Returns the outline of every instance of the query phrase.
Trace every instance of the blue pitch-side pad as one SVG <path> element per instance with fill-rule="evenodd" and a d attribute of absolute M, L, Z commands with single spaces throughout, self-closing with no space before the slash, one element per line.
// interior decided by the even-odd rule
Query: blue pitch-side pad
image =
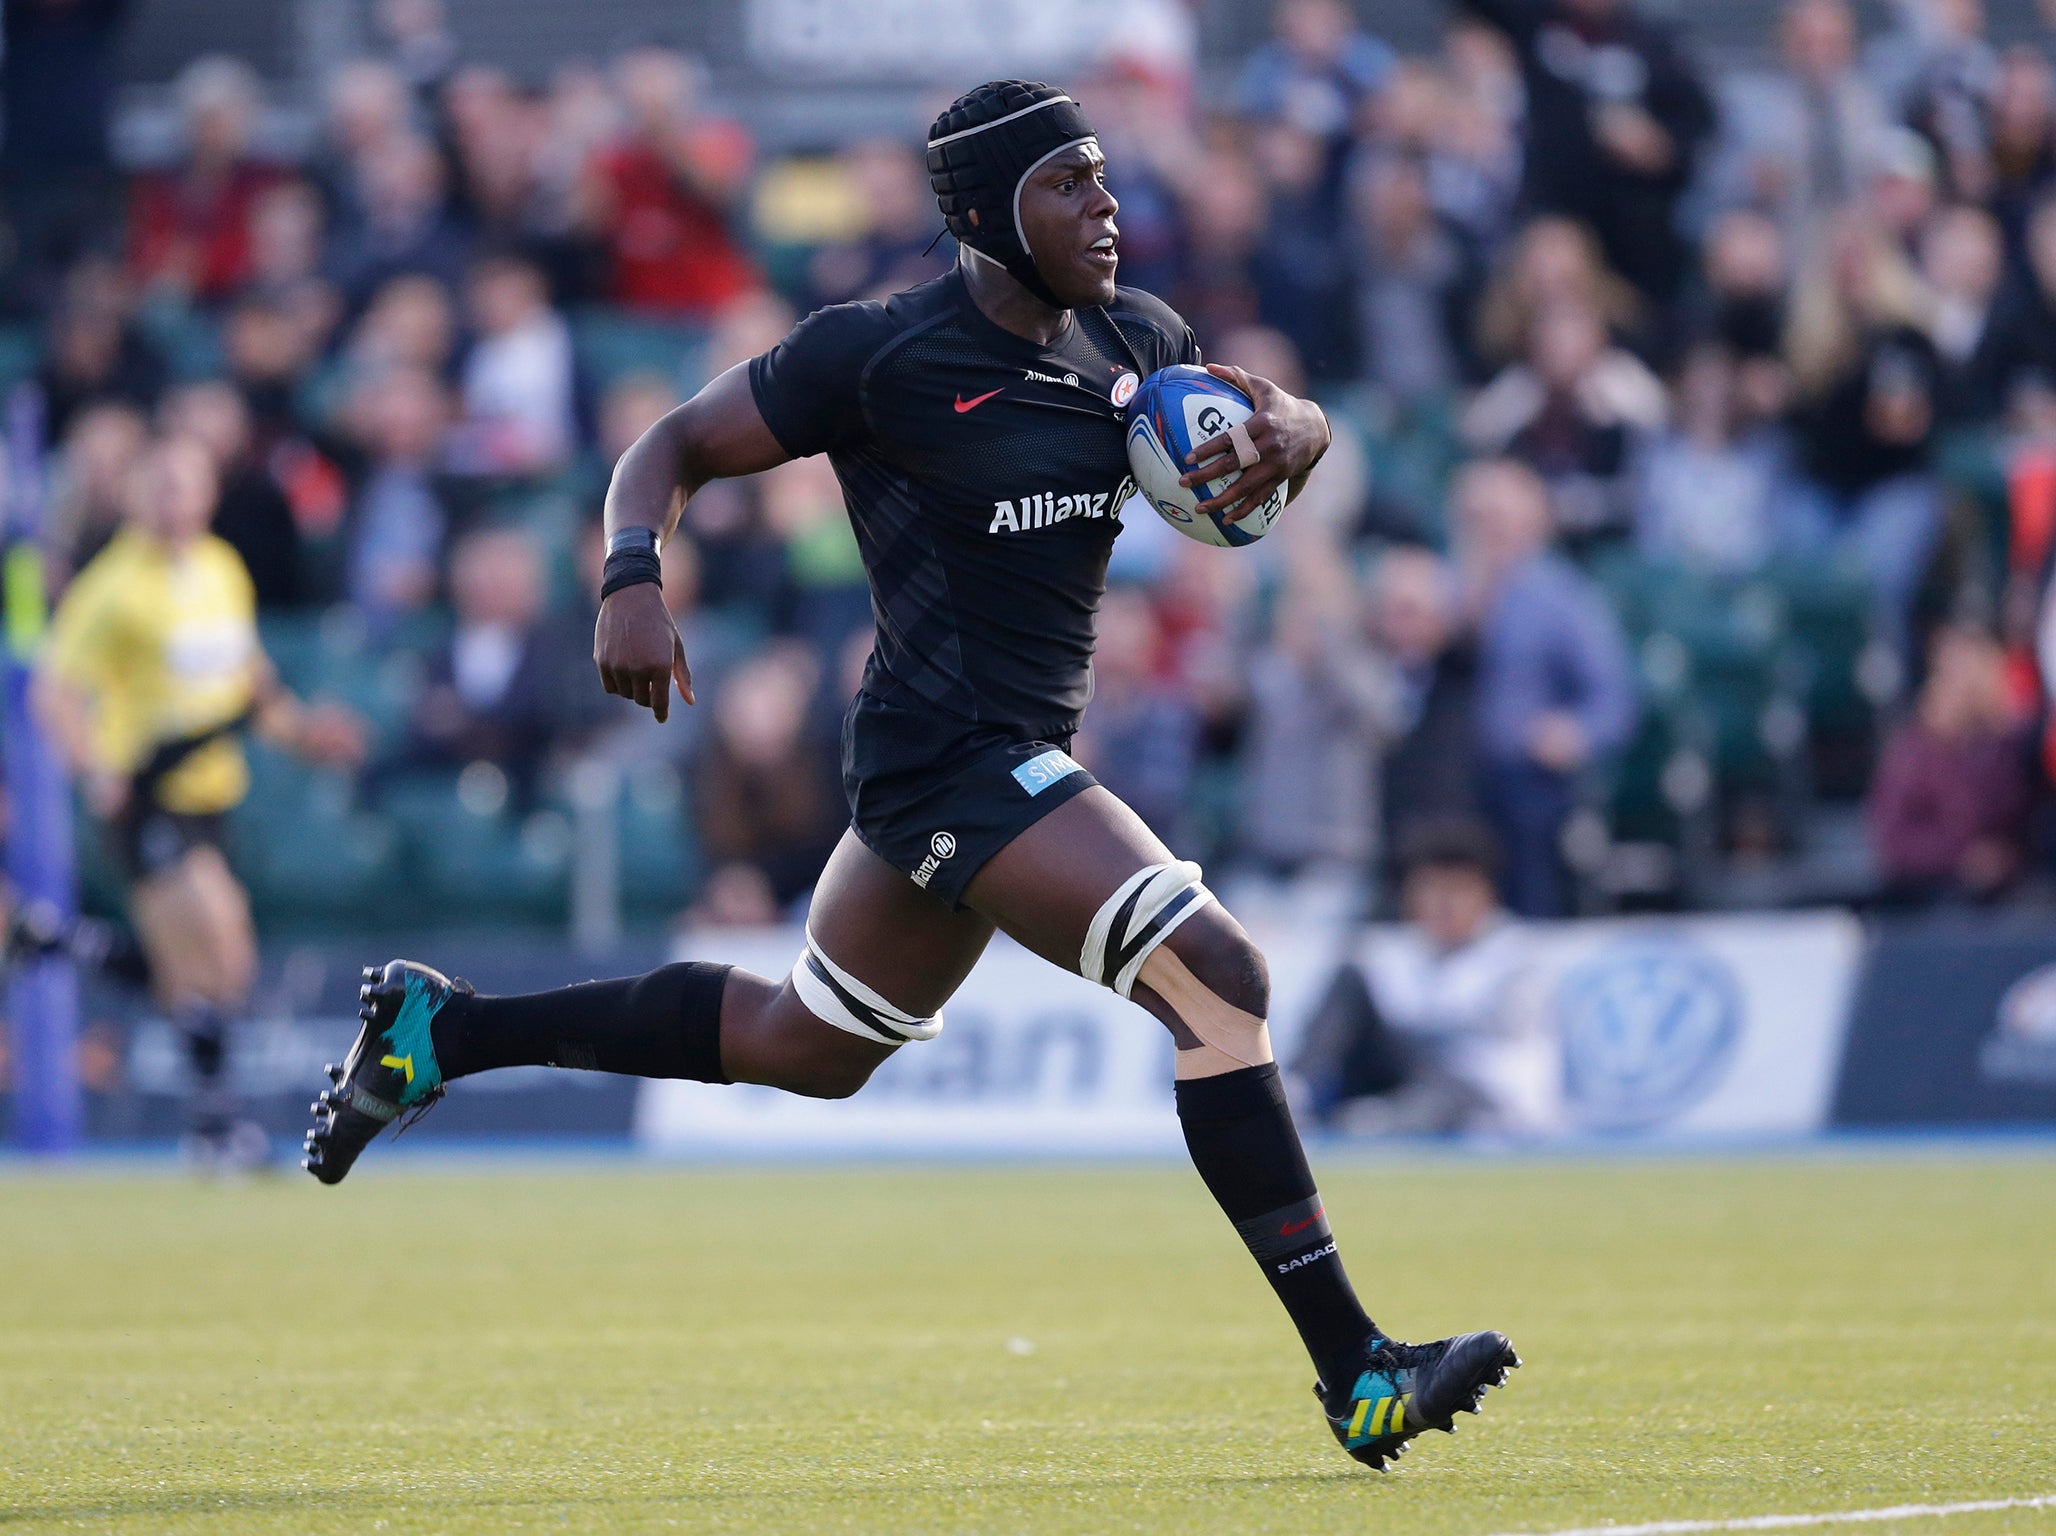
<path fill-rule="evenodd" d="M 1032 798 L 1071 774 L 1082 771 L 1082 766 L 1061 749 L 1052 749 L 1014 768 L 1011 774 Z"/>

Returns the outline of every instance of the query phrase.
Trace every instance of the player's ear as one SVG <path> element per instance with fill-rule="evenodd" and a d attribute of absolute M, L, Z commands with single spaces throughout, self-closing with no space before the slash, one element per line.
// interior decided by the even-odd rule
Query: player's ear
<path fill-rule="evenodd" d="M 980 226 L 979 210 L 973 208 L 966 211 L 970 224 L 975 228 Z"/>

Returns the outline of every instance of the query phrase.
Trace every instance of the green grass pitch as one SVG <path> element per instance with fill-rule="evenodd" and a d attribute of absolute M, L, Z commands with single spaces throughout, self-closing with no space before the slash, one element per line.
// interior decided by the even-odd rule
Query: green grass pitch
<path fill-rule="evenodd" d="M 2056 1493 L 2056 1160 L 2032 1155 L 1551 1162 L 1327 1160 L 1323 1187 L 1353 1273 L 1376 1318 L 1405 1337 L 1502 1326 L 1528 1362 L 1454 1438 L 1430 1433 L 1384 1478 L 1344 1459 L 1319 1420 L 1295 1336 L 1193 1175 L 1177 1166 L 780 1169 L 538 1164 L 455 1172 L 373 1155 L 333 1192 L 299 1176 L 245 1187 L 102 1174 L 0 1177 L 0 1532 L 993 1532 L 1350 1532 L 1474 1536 L 1659 1519 L 1715 1519 Z M 2056 1530 L 2054 1507 L 1912 1520 L 1862 1529 L 1966 1535 Z"/>

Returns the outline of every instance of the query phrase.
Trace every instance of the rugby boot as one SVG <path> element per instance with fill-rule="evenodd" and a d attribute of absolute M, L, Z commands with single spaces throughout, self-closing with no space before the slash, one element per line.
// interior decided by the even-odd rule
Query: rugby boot
<path fill-rule="evenodd" d="M 337 1184 L 346 1176 L 364 1147 L 390 1123 L 410 1123 L 444 1095 L 444 1082 L 431 1037 L 430 1022 L 455 994 L 470 995 L 474 988 L 415 961 L 392 960 L 383 967 L 365 967 L 359 995 L 362 1027 L 345 1062 L 326 1068 L 331 1084 L 310 1107 L 315 1119 L 305 1138 L 302 1165 L 324 1184 Z"/>
<path fill-rule="evenodd" d="M 1351 1385 L 1337 1390 L 1317 1382 L 1314 1389 L 1337 1441 L 1354 1459 L 1381 1471 L 1398 1457 L 1412 1438 L 1430 1428 L 1453 1433 L 1455 1412 L 1477 1413 L 1487 1388 L 1504 1385 L 1507 1372 L 1521 1363 L 1506 1335 L 1487 1330 L 1416 1345 L 1375 1337 L 1367 1342 L 1365 1356 Z"/>

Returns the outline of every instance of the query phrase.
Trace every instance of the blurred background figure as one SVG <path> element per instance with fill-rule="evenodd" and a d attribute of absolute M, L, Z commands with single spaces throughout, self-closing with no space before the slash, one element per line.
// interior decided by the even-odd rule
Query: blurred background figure
<path fill-rule="evenodd" d="M 131 188 L 129 261 L 144 290 L 176 299 L 217 301 L 236 289 L 249 275 L 251 213 L 258 198 L 279 178 L 278 170 L 257 160 L 252 153 L 253 122 L 261 101 L 261 86 L 253 70 L 238 61 L 216 56 L 194 62 L 180 77 L 176 88 L 183 121 L 183 155 L 176 167 L 139 178 Z"/>
<path fill-rule="evenodd" d="M 769 649 L 739 666 L 726 682 L 693 766 L 694 801 L 701 845 L 717 870 L 736 866 L 755 871 L 779 911 L 808 891 L 847 824 L 847 813 L 831 769 L 830 755 L 810 732 L 812 695 L 820 682 L 820 668 L 803 649 L 788 644 Z"/>
<path fill-rule="evenodd" d="M 1771 554 L 1774 536 L 1775 495 L 1785 466 L 1781 442 L 1765 422 L 1750 419 L 1738 358 L 1719 341 L 1705 341 L 1691 348 L 1680 363 L 1673 391 L 1674 419 L 1669 429 L 1648 444 L 1637 466 L 1633 517 L 1638 546 L 1651 560 L 1733 576 L 1758 571 Z"/>
<path fill-rule="evenodd" d="M 1637 706 L 1633 671 L 1621 631 L 1598 589 L 1555 549 L 1547 488 L 1531 469 L 1509 460 L 1495 460 L 1467 468 L 1452 492 L 1461 576 L 1478 631 L 1476 716 L 1487 808 L 1506 853 L 1504 884 L 1508 906 L 1526 917 L 1566 916 L 1572 903 L 1560 840 L 1577 798 L 1579 776 L 1625 746 L 1635 725 Z"/>
<path fill-rule="evenodd" d="M 891 293 L 939 275 L 955 263 L 955 244 L 946 236 L 938 243 L 935 204 L 920 151 L 913 144 L 873 138 L 848 147 L 840 155 L 838 168 L 862 213 L 863 228 L 853 239 L 825 246 L 815 253 L 807 269 L 810 308 Z"/>
<path fill-rule="evenodd" d="M 211 454 L 220 491 L 211 526 L 213 533 L 234 549 L 250 576 L 259 611 L 297 608 L 305 601 L 303 541 L 288 498 L 265 462 L 258 457 L 249 407 L 242 394 L 224 380 L 183 385 L 165 397 L 160 413 L 166 432 L 199 441 Z"/>
<path fill-rule="evenodd" d="M 1379 838 L 1379 758 L 1397 718 L 1396 681 L 1372 642 L 1349 568 L 1317 537 L 1296 539 L 1272 639 L 1249 662 L 1243 806 L 1238 835 L 1239 851 L 1274 878 L 1327 878 L 1359 884 L 1371 869 Z"/>
<path fill-rule="evenodd" d="M 1626 493 L 1629 464 L 1648 437 L 1664 425 L 1667 407 L 1662 383 L 1625 349 L 1610 346 L 1602 314 L 1588 303 L 1562 298 L 1538 310 L 1532 319 L 1524 360 L 1507 368 L 1474 398 L 1463 425 L 1468 443 L 1483 455 L 1513 457 L 1535 469 L 1548 484 L 1560 531 L 1583 536 L 1620 531 L 1630 520 Z"/>
<path fill-rule="evenodd" d="M 168 367 L 160 349 L 143 333 L 134 316 L 134 295 L 121 268 L 104 258 L 87 258 L 66 275 L 63 292 L 48 320 L 37 381 L 42 394 L 46 430 L 53 439 L 62 437 L 74 412 L 89 404 L 115 399 L 145 412 L 153 408 L 167 380 Z"/>
<path fill-rule="evenodd" d="M 442 440 L 449 413 L 448 393 L 434 376 L 420 368 L 398 367 L 368 376 L 358 385 L 349 409 L 357 469 L 349 517 L 351 547 L 349 595 L 375 624 L 424 606 L 435 596 L 450 516 L 438 478 Z"/>
<path fill-rule="evenodd" d="M 1889 120 L 1871 82 L 1858 67 L 1856 17 L 1849 0 L 1790 0 L 1779 15 L 1777 66 L 1745 97 L 1737 96 L 1724 116 L 1719 175 L 1725 200 L 1750 205 L 1778 219 L 1796 236 L 1861 193 L 1876 142 Z"/>
<path fill-rule="evenodd" d="M 1451 819 L 1419 822 L 1402 839 L 1397 853 L 1403 925 L 1365 939 L 1356 958 L 1338 967 L 1312 1017 L 1290 1069 L 1310 1108 L 1338 1130 L 1365 1135 L 1446 1135 L 1460 1133 L 1540 1133 L 1555 1124 L 1557 1081 L 1553 1042 L 1520 992 L 1532 965 L 1528 937 L 1498 901 L 1495 885 L 1497 851 L 1489 830 L 1475 820 Z"/>
<path fill-rule="evenodd" d="M 1372 632 L 1391 681 L 1390 746 L 1383 768 L 1380 818 L 1389 843 L 1402 839 L 1415 823 L 1477 818 L 1481 807 L 1480 751 L 1475 722 L 1476 696 L 1475 647 L 1464 623 L 1456 575 L 1440 555 L 1419 546 L 1398 546 L 1381 556 L 1371 583 Z"/>
<path fill-rule="evenodd" d="M 1670 34 L 1625 0 L 1463 0 L 1467 10 L 1505 33 L 1520 58 L 1526 90 L 1530 149 L 1526 162 L 1526 197 L 1533 209 L 1577 219 L 1596 231 L 1612 264 L 1651 301 L 1673 300 L 1688 273 L 1689 252 L 1676 224 L 1677 203 L 1690 183 L 1702 144 L 1714 124 L 1713 106 L 1694 68 Z"/>
<path fill-rule="evenodd" d="M 1377 95 L 1389 81 L 1397 61 L 1390 47 L 1358 28 L 1349 7 L 1337 0 L 1282 0 L 1273 8 L 1275 37 L 1257 48 L 1243 65 L 1235 87 L 1235 109 L 1249 118 L 1284 121 L 1324 141 L 1345 141 L 1364 103 Z"/>
<path fill-rule="evenodd" d="M 256 940 L 248 899 L 227 860 L 225 816 L 247 795 L 250 778 L 240 738 L 247 729 L 310 761 L 352 768 L 364 759 L 365 729 L 355 715 L 333 705 L 306 707 L 281 687 L 258 641 L 254 590 L 233 548 L 207 531 L 220 494 L 214 454 L 196 437 L 168 436 L 140 450 L 123 489 L 124 527 L 80 573 L 57 612 L 34 685 L 38 715 L 81 785 L 86 806 L 110 843 L 156 999 L 183 1036 L 192 1081 L 188 1151 L 202 1165 L 258 1166 L 269 1159 L 265 1133 L 243 1117 L 229 1074 L 233 1022 L 248 1000 L 256 962 Z"/>
<path fill-rule="evenodd" d="M 1192 699 L 1165 679 L 1164 631 L 1147 591 L 1118 585 L 1107 592 L 1102 604 L 1094 662 L 1094 706 L 1074 745 L 1074 755 L 1108 788 L 1136 810 L 1174 852 L 1194 849 L 1199 845 L 1188 797 L 1200 751 L 1202 723 Z"/>
<path fill-rule="evenodd" d="M 1879 861 L 1893 899 L 1909 903 L 1994 899 L 2019 877 L 2025 853 L 2024 831 L 2029 802 L 2027 732 L 2006 688 L 2002 651 L 1990 634 L 1967 626 L 1937 629 L 1930 646 L 1928 673 L 1911 713 L 1885 746 L 1867 811 Z"/>
<path fill-rule="evenodd" d="M 550 307 L 544 276 L 534 264 L 514 254 L 488 257 L 472 269 L 467 282 L 467 310 L 474 339 L 462 366 L 462 413 L 454 456 L 474 474 L 531 475 L 562 468 L 570 457 L 577 429 L 574 407 L 574 361 L 570 332 L 562 316 Z"/>
<path fill-rule="evenodd" d="M 431 652 L 408 725 L 408 738 L 401 766 L 489 764 L 501 774 L 517 803 L 531 803 L 570 679 L 564 675 L 562 638 L 545 626 L 542 562 L 531 538 L 519 529 L 482 529 L 461 539 L 451 554 L 450 589 L 455 624 L 447 644 Z"/>
<path fill-rule="evenodd" d="M 707 318 L 754 286 L 755 279 L 735 225 L 753 160 L 750 139 L 738 124 L 703 111 L 699 73 L 692 60 L 660 48 L 644 47 L 623 56 L 615 71 L 615 84 L 626 120 L 625 133 L 593 161 L 587 191 L 589 228 L 607 248 L 610 296 L 633 308 Z"/>
<path fill-rule="evenodd" d="M 1909 634 L 1915 600 L 1939 526 L 1941 510 L 1931 467 L 1941 384 L 1940 359 L 1932 337 L 1933 295 L 1886 232 L 1858 214 L 1844 214 L 1823 237 L 1793 296 L 1788 347 L 1798 397 L 1794 417 L 1801 480 L 1784 516 L 1785 536 L 1801 552 L 1845 561 L 1868 578 L 1880 620 L 1895 637 Z"/>

